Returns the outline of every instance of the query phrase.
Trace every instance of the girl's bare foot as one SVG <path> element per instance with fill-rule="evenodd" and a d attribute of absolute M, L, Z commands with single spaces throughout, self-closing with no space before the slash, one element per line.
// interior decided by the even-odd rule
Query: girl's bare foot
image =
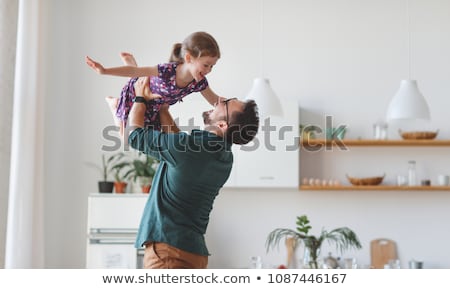
<path fill-rule="evenodd" d="M 120 126 L 121 125 L 121 121 L 119 119 L 116 115 L 117 108 L 119 99 L 111 96 L 109 96 L 105 98 L 105 99 L 112 114 L 113 115 L 114 123 L 116 126 Z"/>
<path fill-rule="evenodd" d="M 137 64 L 133 55 L 127 52 L 121 52 L 120 55 L 122 60 L 125 65 L 137 67 Z"/>

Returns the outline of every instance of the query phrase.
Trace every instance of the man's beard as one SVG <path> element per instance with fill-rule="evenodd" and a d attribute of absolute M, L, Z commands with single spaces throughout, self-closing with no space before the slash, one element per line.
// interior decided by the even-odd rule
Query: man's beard
<path fill-rule="evenodd" d="M 209 111 L 206 111 L 202 113 L 204 124 L 207 125 L 211 124 L 210 113 Z"/>

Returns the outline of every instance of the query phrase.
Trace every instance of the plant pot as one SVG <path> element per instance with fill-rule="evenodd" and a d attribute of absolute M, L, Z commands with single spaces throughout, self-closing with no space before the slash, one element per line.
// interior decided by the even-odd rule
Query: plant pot
<path fill-rule="evenodd" d="M 111 182 L 105 181 L 107 182 L 102 181 L 100 182 L 98 182 L 98 186 L 100 194 L 101 193 L 111 193 L 113 192 L 114 184 L 115 183 Z"/>
<path fill-rule="evenodd" d="M 125 182 L 114 182 L 114 189 L 115 193 L 119 193 L 120 194 L 125 193 L 126 187 L 127 187 L 127 183 Z"/>
<path fill-rule="evenodd" d="M 138 177 L 138 182 L 141 188 L 143 194 L 144 193 L 149 193 L 149 189 L 150 191 L 152 181 L 152 177 L 148 177 L 140 176 L 142 177 Z"/>
<path fill-rule="evenodd" d="M 141 187 L 142 191 L 142 193 L 147 194 L 150 192 L 151 184 L 149 185 L 144 185 Z"/>

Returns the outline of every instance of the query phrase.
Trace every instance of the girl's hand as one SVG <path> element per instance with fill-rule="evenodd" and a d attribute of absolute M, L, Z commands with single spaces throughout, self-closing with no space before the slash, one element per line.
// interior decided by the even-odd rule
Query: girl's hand
<path fill-rule="evenodd" d="M 97 73 L 102 74 L 104 73 L 105 69 L 100 63 L 96 62 L 93 60 L 88 56 L 86 56 L 86 61 L 87 65 L 94 69 Z"/>
<path fill-rule="evenodd" d="M 150 100 L 151 100 L 163 97 L 160 95 L 151 93 L 149 86 L 149 78 L 147 77 L 141 77 L 135 82 L 134 86 L 135 90 L 135 95 L 138 96 L 143 96 L 147 101 Z"/>

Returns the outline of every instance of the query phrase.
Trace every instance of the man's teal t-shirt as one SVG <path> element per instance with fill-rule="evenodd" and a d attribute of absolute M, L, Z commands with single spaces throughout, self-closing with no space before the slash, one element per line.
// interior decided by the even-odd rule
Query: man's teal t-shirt
<path fill-rule="evenodd" d="M 146 242 L 162 242 L 183 250 L 200 255 L 209 255 L 204 237 L 209 221 L 209 216 L 213 207 L 213 203 L 221 188 L 229 177 L 233 162 L 233 155 L 231 151 L 231 144 L 227 142 L 221 137 L 207 131 L 193 130 L 191 134 L 183 133 L 165 133 L 148 129 L 137 128 L 129 135 L 129 144 L 134 148 L 150 155 L 161 161 L 154 178 L 151 189 L 141 220 L 135 246 L 140 249 Z"/>

